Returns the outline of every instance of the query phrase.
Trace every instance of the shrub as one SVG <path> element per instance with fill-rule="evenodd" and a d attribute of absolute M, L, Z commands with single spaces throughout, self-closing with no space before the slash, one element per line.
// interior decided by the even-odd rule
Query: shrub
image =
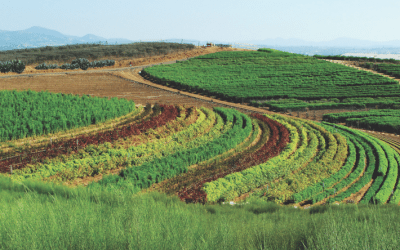
<path fill-rule="evenodd" d="M 57 64 L 49 64 L 47 65 L 46 63 L 42 63 L 35 67 L 35 69 L 54 69 L 59 68 Z"/>
<path fill-rule="evenodd" d="M 6 73 L 12 71 L 10 72 L 22 73 L 25 69 L 25 63 L 24 63 L 19 60 L 14 60 L 10 61 L 0 62 L 0 72 L 2 73 Z"/>
<path fill-rule="evenodd" d="M 83 70 L 87 70 L 89 66 L 89 60 L 84 58 L 79 58 L 72 61 L 73 66 L 74 64 L 78 64 L 78 68 L 81 68 Z"/>

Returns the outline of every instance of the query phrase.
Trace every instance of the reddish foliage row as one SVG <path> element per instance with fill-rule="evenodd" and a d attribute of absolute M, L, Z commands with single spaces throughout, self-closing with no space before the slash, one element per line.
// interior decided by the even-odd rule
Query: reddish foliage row
<path fill-rule="evenodd" d="M 266 117 L 259 114 L 253 114 L 252 116 L 262 121 L 267 123 L 271 130 L 271 135 L 267 142 L 257 151 L 253 153 L 246 155 L 238 160 L 234 161 L 231 168 L 225 171 L 223 171 L 217 174 L 203 179 L 197 182 L 193 185 L 188 188 L 184 188 L 179 191 L 178 195 L 182 201 L 190 202 L 197 203 L 195 202 L 205 203 L 207 199 L 207 194 L 201 189 L 204 183 L 213 181 L 224 177 L 229 174 L 242 171 L 250 167 L 258 165 L 267 161 L 267 160 L 280 154 L 289 141 L 289 132 L 286 127 L 276 121 L 270 119 Z"/>
<path fill-rule="evenodd" d="M 58 143 L 54 143 L 41 153 L 33 153 L 33 152 L 26 154 L 23 158 L 18 157 L 7 160 L 0 163 L 0 172 L 4 173 L 10 171 L 9 166 L 13 164 L 13 169 L 19 169 L 24 167 L 34 159 L 35 162 L 42 162 L 43 159 L 56 157 L 62 154 L 67 154 L 73 150 L 85 147 L 91 144 L 96 145 L 108 142 L 112 142 L 118 139 L 140 134 L 148 130 L 163 126 L 168 122 L 175 119 L 178 115 L 178 111 L 176 107 L 171 105 L 159 105 L 164 110 L 161 114 L 145 122 L 138 124 L 132 123 L 115 129 L 111 131 L 100 132 L 94 135 L 83 135 Z"/>

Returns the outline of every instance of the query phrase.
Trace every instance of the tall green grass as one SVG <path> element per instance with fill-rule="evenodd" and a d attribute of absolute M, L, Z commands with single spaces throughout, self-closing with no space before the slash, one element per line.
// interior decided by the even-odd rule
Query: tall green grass
<path fill-rule="evenodd" d="M 395 205 L 376 206 L 370 205 L 346 205 L 317 207 L 306 210 L 287 207 L 260 201 L 248 204 L 231 206 L 227 204 L 213 205 L 185 204 L 176 197 L 169 197 L 164 194 L 154 193 L 144 193 L 133 196 L 116 190 L 108 193 L 93 193 L 83 188 L 73 189 L 35 182 L 12 183 L 0 177 L 0 249 L 397 249 L 400 237 L 400 220 L 398 215 L 400 208 Z"/>

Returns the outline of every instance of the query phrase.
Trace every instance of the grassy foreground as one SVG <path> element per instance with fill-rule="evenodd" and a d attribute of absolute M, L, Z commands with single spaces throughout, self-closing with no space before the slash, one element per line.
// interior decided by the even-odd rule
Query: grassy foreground
<path fill-rule="evenodd" d="M 82 188 L 72 190 L 65 187 L 55 186 L 36 182 L 12 183 L 4 178 L 0 178 L 0 249 L 397 249 L 400 237 L 400 220 L 398 216 L 400 208 L 396 205 L 375 206 L 371 205 L 338 205 L 316 207 L 306 210 L 280 206 L 264 202 L 240 205 L 213 205 L 185 204 L 176 197 L 168 197 L 164 194 L 154 193 L 147 193 L 133 196 L 119 191 L 111 193 L 94 193 Z"/>

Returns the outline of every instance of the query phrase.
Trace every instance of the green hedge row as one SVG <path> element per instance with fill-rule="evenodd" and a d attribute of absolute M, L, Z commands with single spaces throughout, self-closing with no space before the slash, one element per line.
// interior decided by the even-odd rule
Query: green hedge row
<path fill-rule="evenodd" d="M 74 59 L 71 63 L 71 64 L 67 63 L 63 64 L 64 65 L 59 66 L 56 64 L 49 64 L 43 63 L 35 67 L 35 69 L 55 69 L 59 68 L 64 69 L 79 69 L 87 70 L 90 66 L 90 68 L 99 67 L 111 66 L 115 65 L 115 60 L 107 60 L 88 62 L 90 61 L 84 58 L 77 58 L 79 59 Z"/>

